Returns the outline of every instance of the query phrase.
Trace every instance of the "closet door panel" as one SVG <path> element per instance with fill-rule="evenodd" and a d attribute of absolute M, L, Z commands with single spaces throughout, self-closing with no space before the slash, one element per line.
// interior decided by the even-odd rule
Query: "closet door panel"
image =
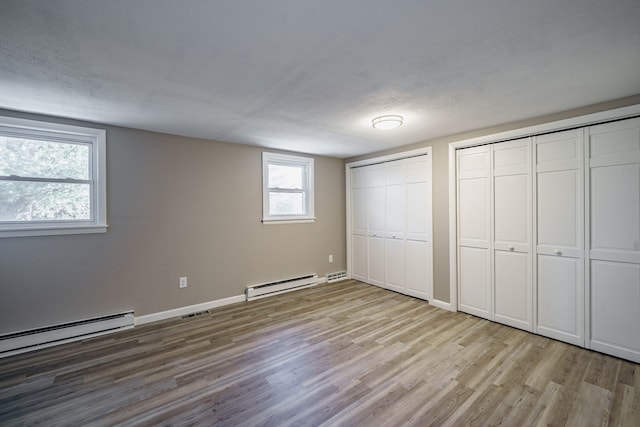
<path fill-rule="evenodd" d="M 386 237 L 402 238 L 404 236 L 405 226 L 405 192 L 403 184 L 398 184 L 394 185 L 386 185 L 386 229 L 385 233 Z"/>
<path fill-rule="evenodd" d="M 617 165 L 633 163 L 640 163 L 640 118 L 626 120 L 590 127 L 590 166 L 595 167 L 605 165 Z"/>
<path fill-rule="evenodd" d="M 531 280 L 529 253 L 495 251 L 494 263 L 495 267 L 494 285 L 495 289 L 495 321 L 526 330 L 531 330 L 531 290 L 530 286 Z"/>
<path fill-rule="evenodd" d="M 457 150 L 458 196 L 458 263 L 459 293 L 458 308 L 462 311 L 488 319 L 492 318 L 492 309 L 491 305 L 492 295 L 491 268 L 491 178 L 490 159 L 491 147 L 486 146 Z"/>
<path fill-rule="evenodd" d="M 590 291 L 591 331 L 590 348 L 632 360 L 640 363 L 640 118 L 590 127 L 589 132 L 590 198 L 589 209 L 591 222 L 590 227 Z"/>
<path fill-rule="evenodd" d="M 578 258 L 542 255 L 538 255 L 538 285 L 537 289 L 538 307 L 538 314 L 537 331 L 544 335 L 577 345 L 584 345 L 583 334 L 583 284 L 581 280 L 581 264 Z"/>
<path fill-rule="evenodd" d="M 367 231 L 367 192 L 366 188 L 354 188 L 351 193 L 352 201 L 352 233 L 359 235 L 366 235 Z"/>
<path fill-rule="evenodd" d="M 405 247 L 405 255 L 406 259 L 405 264 L 405 288 L 408 294 L 421 298 L 429 299 L 433 296 L 430 294 L 432 271 L 432 265 L 431 246 L 429 242 L 423 241 L 419 241 L 407 240 Z"/>
<path fill-rule="evenodd" d="M 459 275 L 460 297 L 459 304 L 462 311 L 488 319 L 490 318 L 491 309 L 490 304 L 490 287 L 491 283 L 490 270 L 490 258 L 488 249 L 465 247 L 459 247 Z"/>
<path fill-rule="evenodd" d="M 406 231 L 405 235 L 406 239 L 431 241 L 431 206 L 430 187 L 428 182 L 415 182 L 406 184 Z"/>
<path fill-rule="evenodd" d="M 537 333 L 577 345 L 584 346 L 584 246 L 583 199 L 584 189 L 582 177 L 584 160 L 583 155 L 583 130 L 577 129 L 535 137 L 536 166 L 536 265 L 537 321 L 535 329 Z"/>
<path fill-rule="evenodd" d="M 367 282 L 379 286 L 384 287 L 385 281 L 385 242 L 383 237 L 368 237 L 368 278 Z"/>
<path fill-rule="evenodd" d="M 489 236 L 490 200 L 489 178 L 479 178 L 460 180 L 459 185 L 459 241 L 461 246 L 473 246 L 488 247 L 490 235 Z"/>
<path fill-rule="evenodd" d="M 458 179 L 462 180 L 466 179 L 482 177 L 487 177 L 490 167 L 489 146 L 479 146 L 481 147 L 469 148 L 457 151 L 457 165 Z"/>
<path fill-rule="evenodd" d="M 366 187 L 380 187 L 384 186 L 384 169 L 383 165 L 374 165 L 362 167 L 366 170 Z"/>
<path fill-rule="evenodd" d="M 582 209 L 580 191 L 581 191 L 579 170 L 561 171 L 538 173 L 537 180 L 537 243 L 539 253 L 553 254 L 554 250 L 561 248 L 565 250 L 565 255 L 579 256 L 579 239 L 582 233 L 580 221 L 576 221 L 580 216 L 578 210 Z"/>
<path fill-rule="evenodd" d="M 390 185 L 403 184 L 405 172 L 404 171 L 404 166 L 405 160 L 396 160 L 384 164 L 384 181 L 385 185 Z"/>
<path fill-rule="evenodd" d="M 592 323 L 591 334 L 591 349 L 612 353 L 612 348 L 616 349 L 613 353 L 640 363 L 640 264 L 600 261 L 596 260 L 591 262 L 591 297 L 594 302 L 591 312 Z"/>
<path fill-rule="evenodd" d="M 351 174 L 351 188 L 364 188 L 368 186 L 369 167 L 360 167 L 352 169 Z"/>
<path fill-rule="evenodd" d="M 392 290 L 402 292 L 404 288 L 405 276 L 405 266 L 404 245 L 404 241 L 400 239 L 386 239 L 386 287 Z"/>
<path fill-rule="evenodd" d="M 591 258 L 613 260 L 640 263 L 640 164 L 623 165 L 591 168 Z"/>
<path fill-rule="evenodd" d="M 578 169 L 580 169 L 583 161 L 581 157 L 581 149 L 582 141 L 579 134 L 580 130 L 571 130 L 573 131 L 560 132 L 536 137 L 536 146 L 537 172 Z"/>
<path fill-rule="evenodd" d="M 582 309 L 581 284 L 578 279 L 580 275 L 580 264 L 577 259 L 540 255 L 538 259 L 538 328 L 542 328 L 549 336 L 566 341 L 574 340 L 576 344 L 581 345 L 579 340 L 581 325 L 579 324 L 580 314 Z"/>
<path fill-rule="evenodd" d="M 513 249 L 528 252 L 529 248 L 530 209 L 529 179 L 528 175 L 513 175 L 511 176 L 498 176 L 494 178 L 494 235 L 496 249 L 509 250 Z"/>
<path fill-rule="evenodd" d="M 404 165 L 405 181 L 406 183 L 421 182 L 430 181 L 430 159 L 427 155 L 406 159 Z"/>
<path fill-rule="evenodd" d="M 385 224 L 385 208 L 384 187 L 380 186 L 381 187 L 375 187 L 367 188 L 367 219 L 368 229 L 367 234 L 370 236 L 383 236 Z"/>
<path fill-rule="evenodd" d="M 493 172 L 494 176 L 522 174 L 527 174 L 530 168 L 529 143 L 529 138 L 494 144 L 493 145 Z"/>
<path fill-rule="evenodd" d="M 530 139 L 523 139 L 493 145 L 493 303 L 493 320 L 515 327 L 532 331 L 532 301 L 530 257 L 531 212 L 530 173 Z"/>
<path fill-rule="evenodd" d="M 367 238 L 366 236 L 356 235 L 352 235 L 352 260 L 353 264 L 352 271 L 352 278 L 366 282 L 367 282 L 368 270 L 368 261 Z"/>

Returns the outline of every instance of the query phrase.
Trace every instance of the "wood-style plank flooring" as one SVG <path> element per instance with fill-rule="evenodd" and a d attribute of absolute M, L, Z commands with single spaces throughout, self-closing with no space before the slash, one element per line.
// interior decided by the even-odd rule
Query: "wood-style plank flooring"
<path fill-rule="evenodd" d="M 640 426 L 640 365 L 531 334 L 467 315 L 438 309 L 425 302 L 354 281 L 329 284 L 251 302 L 225 306 L 196 317 L 158 322 L 107 336 L 0 359 L 0 425 L 91 426 L 113 425 L 330 426 L 447 426 L 470 425 L 485 426 L 590 425 Z"/>

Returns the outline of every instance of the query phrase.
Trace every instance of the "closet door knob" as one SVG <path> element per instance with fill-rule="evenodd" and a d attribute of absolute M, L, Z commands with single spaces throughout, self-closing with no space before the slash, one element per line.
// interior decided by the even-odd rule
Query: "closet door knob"
<path fill-rule="evenodd" d="M 554 254 L 558 256 L 562 255 L 562 252 L 560 250 L 556 249 L 553 252 Z"/>
<path fill-rule="evenodd" d="M 509 251 L 514 251 L 515 249 L 515 247 L 513 246 L 508 246 Z"/>

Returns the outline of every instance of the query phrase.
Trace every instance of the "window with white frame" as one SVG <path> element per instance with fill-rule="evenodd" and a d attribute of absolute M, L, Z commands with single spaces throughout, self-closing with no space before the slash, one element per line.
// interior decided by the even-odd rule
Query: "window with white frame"
<path fill-rule="evenodd" d="M 310 222 L 315 220 L 314 211 L 314 158 L 263 152 L 263 223 L 302 222 Z"/>
<path fill-rule="evenodd" d="M 105 145 L 106 134 L 105 130 L 5 117 L 0 117 L 0 237 L 8 237 L 65 234 L 97 233 L 106 231 L 106 174 Z"/>

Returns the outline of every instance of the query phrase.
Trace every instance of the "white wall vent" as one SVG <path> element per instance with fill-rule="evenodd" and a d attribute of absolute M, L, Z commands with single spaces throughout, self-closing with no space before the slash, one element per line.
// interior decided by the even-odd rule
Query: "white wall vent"
<path fill-rule="evenodd" d="M 134 316 L 133 311 L 82 320 L 46 327 L 8 334 L 0 336 L 0 357 L 4 357 L 61 344 L 80 340 L 126 329 L 134 328 Z"/>
<path fill-rule="evenodd" d="M 283 293 L 313 286 L 318 284 L 318 276 L 315 274 L 306 275 L 257 285 L 251 285 L 246 287 L 246 297 L 247 301 L 253 300 Z"/>
<path fill-rule="evenodd" d="M 326 279 L 327 279 L 327 283 L 331 283 L 347 279 L 347 272 L 345 271 L 341 271 L 339 272 L 331 273 L 327 274 Z"/>

